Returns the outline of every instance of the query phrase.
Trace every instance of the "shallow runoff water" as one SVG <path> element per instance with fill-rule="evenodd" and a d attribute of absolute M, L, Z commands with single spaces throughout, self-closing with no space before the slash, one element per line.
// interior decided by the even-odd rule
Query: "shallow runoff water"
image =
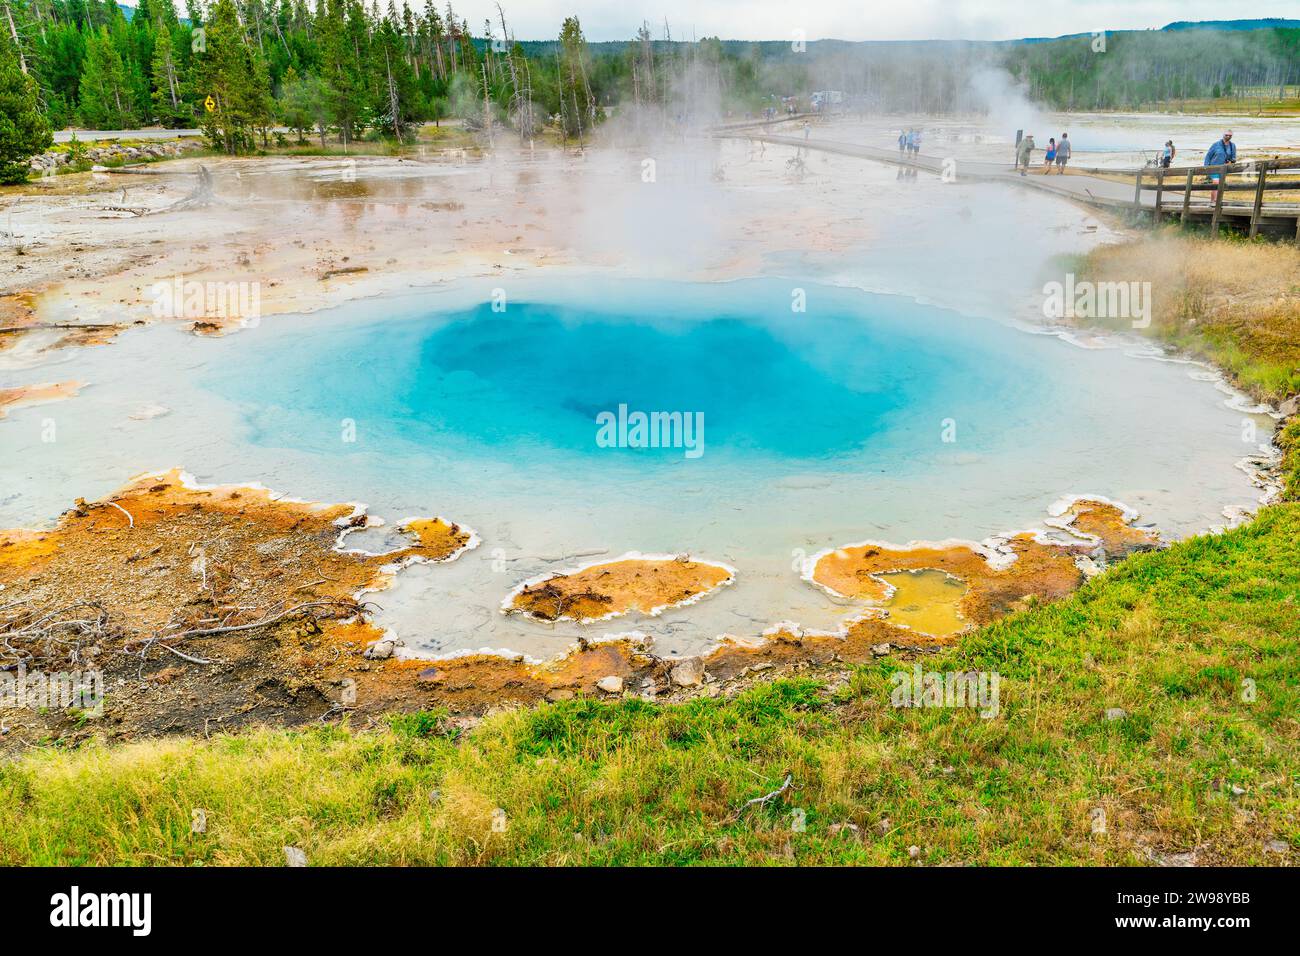
<path fill-rule="evenodd" d="M 582 631 L 501 615 L 500 603 L 520 580 L 626 552 L 689 553 L 737 567 L 738 582 L 690 608 L 603 623 L 587 633 L 637 630 L 652 634 L 660 654 L 693 652 L 720 634 L 755 635 L 780 619 L 831 628 L 850 611 L 798 578 L 801 558 L 823 548 L 863 540 L 973 538 L 1032 525 L 1063 494 L 1092 493 L 1123 501 L 1170 535 L 1190 533 L 1221 523 L 1224 506 L 1251 507 L 1258 494 L 1234 463 L 1257 447 L 1243 441 L 1243 413 L 1226 407 L 1224 394 L 1181 364 L 1155 361 L 1120 348 L 1082 349 L 1063 340 L 897 296 L 777 278 L 699 284 L 556 276 L 512 283 L 504 300 L 490 281 L 467 281 L 306 316 L 276 318 L 226 339 L 199 339 L 170 326 L 134 329 L 109 348 L 72 350 L 56 375 L 95 383 L 64 405 L 16 409 L 4 428 L 3 525 L 48 523 L 77 496 L 101 496 L 142 471 L 182 466 L 204 482 L 259 481 L 292 497 L 364 502 L 387 521 L 435 513 L 476 529 L 483 545 L 451 564 L 411 567 L 377 600 L 383 624 L 420 652 L 503 647 L 541 657 L 558 653 Z M 693 427 L 671 447 L 645 447 L 617 422 L 638 412 L 678 413 Z M 58 441 L 43 443 L 39 424 L 57 407 Z M 351 540 L 379 548 L 385 532 L 368 531 Z"/>

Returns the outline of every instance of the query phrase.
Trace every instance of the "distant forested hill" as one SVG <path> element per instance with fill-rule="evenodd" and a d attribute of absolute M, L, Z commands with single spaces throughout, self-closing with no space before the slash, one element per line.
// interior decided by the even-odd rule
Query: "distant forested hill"
<path fill-rule="evenodd" d="M 1115 32 L 1105 36 L 1104 50 L 1095 50 L 1091 37 L 1068 38 L 1029 45 L 1011 45 L 1003 61 L 1013 77 L 1023 83 L 1032 99 L 1059 109 L 1133 109 L 1175 104 L 1181 101 L 1239 95 L 1248 92 L 1283 99 L 1300 80 L 1300 26 L 1253 29 L 1235 26 L 1223 30 L 1196 23 L 1185 28 L 1174 25 L 1160 31 Z"/>
<path fill-rule="evenodd" d="M 941 112 L 967 109 L 981 100 L 979 87 L 989 86 L 989 71 L 1008 74 L 1033 100 L 1058 109 L 1137 109 L 1176 105 L 1183 101 L 1243 95 L 1295 97 L 1300 80 L 1300 20 L 1258 19 L 1171 24 L 1160 30 L 1107 32 L 1102 43 L 1090 33 L 1053 38 L 1028 38 L 1004 41 L 810 41 L 804 53 L 794 51 L 788 41 L 711 40 L 722 57 L 747 65 L 746 77 L 752 81 L 745 100 L 753 104 L 772 94 L 787 95 L 828 88 L 841 90 L 869 109 Z M 637 49 L 636 40 L 590 43 L 597 77 L 623 76 Z M 658 38 L 649 40 L 650 55 L 680 53 L 692 44 Z M 554 56 L 554 41 L 522 43 L 529 56 Z"/>
<path fill-rule="evenodd" d="M 358 0 L 140 0 L 128 6 L 114 0 L 0 0 L 0 22 L 14 30 L 0 30 L 0 70 L 50 125 L 116 129 L 151 124 L 179 127 L 202 125 L 219 148 L 235 152 L 266 146 L 276 125 L 319 140 L 408 135 L 412 123 L 453 115 L 479 126 L 486 115 L 529 136 L 546 124 L 580 136 L 617 109 L 649 109 L 678 122 L 749 114 L 825 88 L 843 91 L 850 109 L 939 113 L 987 108 L 1015 86 L 1039 103 L 1062 109 L 1137 109 L 1221 96 L 1293 97 L 1300 84 L 1300 20 L 1252 20 L 1170 24 L 1162 30 L 1108 32 L 1100 49 L 1094 35 L 995 41 L 812 41 L 797 51 L 789 41 L 673 40 L 667 27 L 642 25 L 625 40 L 588 43 L 575 16 L 557 25 L 554 39 L 517 40 L 508 30 L 508 10 L 473 26 L 445 0 Z"/>
<path fill-rule="evenodd" d="M 1280 29 L 1300 29 L 1300 20 L 1279 18 L 1263 18 L 1261 19 L 1249 19 L 1202 21 L 1179 21 L 1168 24 L 1163 29 L 1167 31 L 1199 29 L 1228 30 Z"/>

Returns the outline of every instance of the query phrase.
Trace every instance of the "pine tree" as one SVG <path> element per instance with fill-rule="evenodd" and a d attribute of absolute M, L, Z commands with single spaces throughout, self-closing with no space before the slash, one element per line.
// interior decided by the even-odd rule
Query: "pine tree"
<path fill-rule="evenodd" d="M 153 86 L 153 114 L 160 124 L 170 128 L 181 128 L 193 122 L 193 112 L 186 101 L 181 69 L 174 53 L 171 32 L 167 29 L 162 29 L 157 33 L 151 67 Z"/>
<path fill-rule="evenodd" d="M 28 175 L 30 158 L 48 148 L 53 143 L 49 125 L 39 110 L 37 94 L 39 90 L 34 79 L 22 71 L 18 49 L 7 35 L 0 35 L 0 184 L 14 184 L 24 182 Z"/>
<path fill-rule="evenodd" d="M 280 105 L 282 122 L 297 133 L 298 145 L 306 145 L 305 133 L 315 126 L 316 113 L 313 98 L 319 95 L 319 89 L 313 89 L 312 78 L 302 79 L 291 66 L 284 77 Z"/>
<path fill-rule="evenodd" d="M 559 64 L 560 78 L 560 111 L 562 124 L 565 135 L 579 138 L 595 124 L 595 104 L 588 78 L 588 48 L 577 16 L 564 19 L 559 39 L 560 43 Z"/>
<path fill-rule="evenodd" d="M 271 88 L 268 65 L 265 58 L 254 54 L 252 58 L 253 72 L 253 80 L 249 105 L 252 126 L 260 133 L 263 148 L 267 148 L 270 131 L 275 122 L 276 107 Z"/>
<path fill-rule="evenodd" d="M 199 58 L 197 93 L 204 105 L 201 127 L 213 146 L 230 154 L 249 151 L 254 147 L 254 130 L 263 129 L 271 122 L 267 109 L 270 95 L 265 71 L 245 37 L 232 0 L 218 0 L 211 12 L 211 19 L 206 28 L 206 49 Z"/>
<path fill-rule="evenodd" d="M 372 74 L 374 78 L 374 110 L 383 129 L 400 139 L 415 116 L 416 96 L 414 78 L 405 56 L 401 38 L 391 20 L 385 17 L 376 31 L 372 51 Z"/>
<path fill-rule="evenodd" d="M 3 0 L 0 5 L 0 32 L 5 32 L 14 45 L 21 73 L 28 75 L 32 73 L 29 51 L 26 47 L 27 42 L 25 29 L 26 21 L 24 9 L 20 6 L 15 11 L 14 4 L 8 0 Z"/>
<path fill-rule="evenodd" d="M 52 99 L 58 99 L 70 109 L 79 102 L 79 85 L 86 52 L 86 37 L 75 23 L 59 23 L 46 28 L 37 74 L 47 93 L 47 103 Z"/>
<path fill-rule="evenodd" d="M 364 8 L 355 0 L 328 0 L 323 20 L 320 25 L 322 53 L 322 76 L 328 108 L 333 123 L 339 127 L 340 137 L 345 145 L 351 142 L 369 117 L 366 107 L 367 75 L 365 55 L 367 38 Z"/>
<path fill-rule="evenodd" d="M 97 33 L 87 38 L 87 52 L 79 84 L 81 121 L 84 125 L 93 129 L 129 129 L 136 125 L 131 93 L 122 59 L 106 27 L 100 26 Z"/>
<path fill-rule="evenodd" d="M 175 30 L 180 24 L 173 0 L 152 0 L 151 9 L 152 19 L 156 27 L 161 31 L 162 29 Z"/>

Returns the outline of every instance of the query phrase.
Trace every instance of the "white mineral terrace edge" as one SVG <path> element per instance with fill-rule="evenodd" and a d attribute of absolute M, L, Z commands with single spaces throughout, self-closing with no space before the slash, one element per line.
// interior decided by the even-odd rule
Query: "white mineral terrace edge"
<path fill-rule="evenodd" d="M 776 617 L 804 621 L 801 633 L 843 633 L 845 605 L 808 578 L 809 558 L 792 564 L 791 551 L 824 555 L 855 539 L 885 547 L 963 545 L 980 554 L 991 568 L 1010 565 L 1002 529 L 1038 519 L 1057 536 L 1086 537 L 1037 516 L 1067 488 L 1097 488 L 1136 505 L 1170 537 L 1218 529 L 1216 511 L 1235 522 L 1252 500 L 1270 501 L 1278 485 L 1266 471 L 1278 452 L 1268 444 L 1245 456 L 1234 436 L 1183 459 L 1202 469 L 1190 477 L 1152 468 L 1175 443 L 1197 448 L 1187 437 L 1234 430 L 1231 413 L 1279 419 L 1278 411 L 1255 404 L 1206 364 L 1170 354 L 1135 336 L 1012 322 L 1019 289 L 1010 273 L 1029 275 L 1038 260 L 1096 245 L 1097 237 L 1075 234 L 1088 218 L 1060 199 L 994 185 L 883 189 L 865 166 L 861 178 L 879 198 L 860 240 L 811 259 L 738 260 L 746 273 L 796 286 L 830 284 L 891 295 L 1057 338 L 1086 352 L 1117 351 L 1133 364 L 1064 358 L 1062 367 L 1119 371 L 1146 383 L 1093 377 L 1131 406 L 1133 440 L 1106 461 L 1106 441 L 1025 443 L 1013 458 L 967 455 L 965 442 L 926 459 L 920 480 L 872 472 L 846 476 L 799 465 L 771 482 L 771 501 L 799 506 L 759 527 L 744 524 L 763 504 L 716 494 L 705 471 L 679 514 L 649 519 L 638 510 L 637 488 L 594 484 L 571 497 L 520 493 L 496 473 L 466 493 L 434 469 L 387 454 L 312 459 L 311 450 L 255 445 L 237 407 L 188 384 L 194 370 L 240 360 L 244 345 L 277 335 L 307 336 L 338 323 L 425 312 L 449 312 L 483 303 L 489 290 L 507 279 L 512 305 L 555 280 L 557 300 L 578 310 L 610 298 L 593 276 L 631 300 L 636 264 L 609 265 L 595 254 L 590 265 L 519 257 L 527 266 L 434 284 L 410 270 L 389 275 L 376 267 L 346 293 L 371 296 L 332 310 L 324 285 L 312 280 L 305 308 L 226 338 L 195 339 L 170 326 L 129 329 L 109 346 L 45 353 L 40 377 L 91 378 L 83 396 L 29 412 L 16 408 L 2 428 L 39 467 L 40 483 L 12 468 L 15 494 L 0 499 L 10 525 L 46 521 L 76 495 L 109 497 L 124 473 L 177 460 L 217 488 L 226 476 L 255 475 L 321 503 L 364 497 L 385 515 L 436 512 L 471 534 L 471 542 L 436 566 L 393 560 L 383 609 L 372 618 L 396 641 L 399 630 L 410 644 L 399 656 L 435 659 L 482 652 L 547 661 L 563 641 L 605 639 L 600 623 L 588 634 L 571 620 L 556 628 L 500 610 L 526 584 L 620 558 L 585 561 L 587 555 L 694 552 L 725 560 L 732 576 L 686 606 L 627 613 L 626 631 L 685 654 L 716 634 L 744 642 L 771 628 Z M 838 208 L 855 200 L 857 185 L 829 175 L 805 201 Z M 987 276 L 973 268 L 1027 221 L 1039 227 L 1018 255 L 991 263 Z M 336 547 L 346 552 L 355 532 L 386 525 L 357 503 L 341 522 Z M 1189 367 L 1191 377 L 1227 396 L 1170 385 L 1181 373 L 1144 375 L 1140 358 Z M 48 409 L 59 418 L 59 443 L 46 449 L 26 437 Z M 742 197 L 761 211 L 782 212 L 763 196 L 789 187 L 761 181 Z M 681 274 L 714 289 L 742 281 L 736 270 L 716 269 L 711 277 L 689 270 Z M 927 262 L 953 260 L 951 276 L 906 267 L 930 245 Z M 1090 455 L 1076 481 L 1055 448 Z M 0 356 L 5 370 L 32 366 L 33 354 Z M 137 421 L 144 404 L 174 408 L 173 414 Z M 197 407 L 205 426 L 197 440 L 184 439 Z M 502 551 L 501 571 L 490 570 L 483 546 Z M 999 219 L 982 214 L 1011 202 L 1017 214 Z M 1193 423 L 1171 431 L 1169 408 Z M 954 206 L 969 202 L 977 211 L 973 217 L 954 216 Z M 1162 439 L 1143 460 L 1135 444 Z M 906 230 L 891 230 L 901 210 L 909 211 Z M 1148 411 L 1168 395 L 1163 417 Z M 1080 393 L 1085 409 L 1100 388 Z M 381 557 L 399 547 L 356 552 Z"/>
<path fill-rule="evenodd" d="M 614 558 L 604 558 L 562 570 L 544 572 L 520 583 L 502 601 L 500 609 L 503 614 L 517 614 L 529 619 L 548 624 L 560 621 L 580 621 L 566 614 L 552 619 L 544 619 L 522 608 L 514 607 L 514 601 L 529 588 L 558 577 L 568 577 L 589 569 L 629 561 L 663 562 L 683 561 L 724 570 L 728 577 L 688 598 L 675 602 L 668 602 L 643 611 L 632 608 L 619 611 L 612 611 L 598 618 L 581 619 L 581 623 L 592 624 L 631 614 L 638 613 L 651 617 L 659 616 L 666 610 L 689 606 L 697 603 L 709 595 L 734 582 L 738 573 L 736 569 L 724 563 L 680 554 L 645 554 L 635 551 L 630 551 Z"/>
<path fill-rule="evenodd" d="M 1019 557 L 1009 546 L 1010 540 L 1027 534 L 1039 545 L 1061 544 L 1042 528 L 1033 527 L 1020 530 L 1001 532 L 979 541 L 956 538 L 929 541 L 916 539 L 900 545 L 877 539 L 868 539 L 826 548 L 803 560 L 800 575 L 803 580 L 834 598 L 852 599 L 815 579 L 816 567 L 821 560 L 831 555 L 844 556 L 849 549 L 872 548 L 901 554 L 918 551 L 941 551 L 964 549 L 980 556 L 992 571 L 1004 571 L 1013 566 Z M 1092 501 L 1113 506 L 1122 512 L 1122 520 L 1130 525 L 1140 516 L 1137 511 L 1101 495 L 1077 494 L 1062 497 L 1050 506 L 1043 524 L 1052 529 L 1064 532 L 1077 540 L 1097 546 L 1101 544 L 1101 538 L 1080 531 L 1072 526 L 1075 516 L 1068 521 L 1057 520 L 1078 502 Z M 940 568 L 892 567 L 872 571 L 869 576 L 873 578 L 896 573 L 921 570 L 936 570 L 958 581 L 963 579 Z M 886 590 L 887 597 L 898 589 L 884 581 L 878 581 Z"/>

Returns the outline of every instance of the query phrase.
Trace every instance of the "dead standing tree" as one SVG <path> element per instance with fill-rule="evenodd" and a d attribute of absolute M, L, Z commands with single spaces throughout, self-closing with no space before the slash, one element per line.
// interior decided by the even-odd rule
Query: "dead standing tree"
<path fill-rule="evenodd" d="M 504 12 L 500 4 L 496 4 L 502 30 L 502 42 L 505 49 L 505 58 L 511 90 L 509 105 L 509 113 L 520 138 L 520 143 L 531 142 L 536 133 L 537 125 L 533 110 L 531 78 L 526 57 L 517 57 L 514 47 L 514 40 L 508 29 Z"/>
<path fill-rule="evenodd" d="M 584 130 L 594 127 L 596 119 L 596 105 L 588 79 L 586 63 L 587 49 L 578 18 L 570 17 L 564 21 L 560 35 L 560 42 L 557 57 L 560 85 L 561 123 L 565 137 L 574 136 L 581 141 Z"/>

